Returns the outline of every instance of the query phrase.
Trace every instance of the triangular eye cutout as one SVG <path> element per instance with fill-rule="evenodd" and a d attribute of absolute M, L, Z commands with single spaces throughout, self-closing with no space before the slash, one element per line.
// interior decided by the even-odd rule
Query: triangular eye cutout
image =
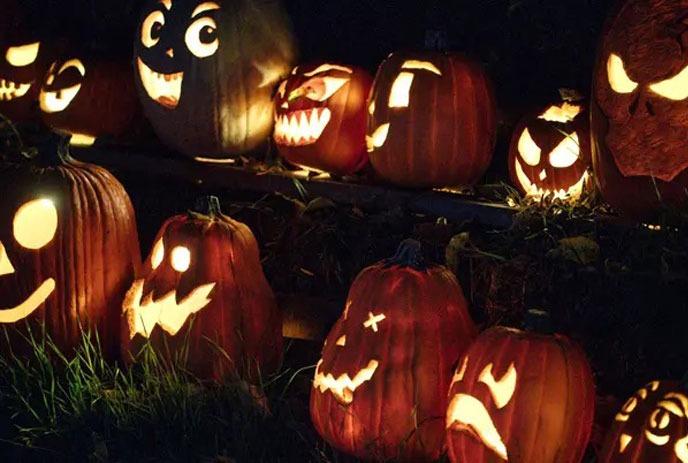
<path fill-rule="evenodd" d="M 571 166 L 578 160 L 580 153 L 580 147 L 578 135 L 574 132 L 566 136 L 550 154 L 549 157 L 550 165 L 556 168 L 566 168 Z"/>
<path fill-rule="evenodd" d="M 514 363 L 511 363 L 505 374 L 501 378 L 495 379 L 492 372 L 493 364 L 488 364 L 479 376 L 479 382 L 485 384 L 489 389 L 495 404 L 499 410 L 500 409 L 504 408 L 511 400 L 515 391 L 517 380 L 517 374 Z"/>
<path fill-rule="evenodd" d="M 528 128 L 526 128 L 521 135 L 518 144 L 518 150 L 525 163 L 531 166 L 535 166 L 540 163 L 542 150 L 533 139 Z"/>

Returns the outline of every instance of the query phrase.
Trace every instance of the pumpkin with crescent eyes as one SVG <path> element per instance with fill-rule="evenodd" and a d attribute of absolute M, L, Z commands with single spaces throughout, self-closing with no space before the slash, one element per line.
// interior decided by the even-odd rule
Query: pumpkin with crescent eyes
<path fill-rule="evenodd" d="M 3 205 L 0 215 L 0 325 L 13 326 L 21 332 L 27 325 L 34 328 L 43 325 L 58 347 L 68 354 L 81 342 L 82 330 L 95 329 L 107 358 L 116 357 L 119 351 L 120 305 L 128 286 L 140 268 L 140 254 L 134 213 L 130 200 L 123 188 L 112 175 L 102 168 L 73 160 L 63 145 L 58 151 L 52 144 L 41 149 L 36 159 L 22 163 L 3 166 L 0 172 L 0 195 Z M 9 330 L 12 349 L 19 349 L 22 337 L 14 330 Z"/>
<path fill-rule="evenodd" d="M 250 151 L 264 143 L 271 134 L 274 109 L 272 98 L 275 86 L 290 71 L 294 53 L 293 42 L 287 21 L 277 0 L 245 0 L 149 0 L 145 4 L 134 51 L 135 71 L 139 95 L 144 111 L 161 140 L 172 148 L 187 156 L 220 158 Z"/>
<path fill-rule="evenodd" d="M 604 199 L 617 209 L 632 217 L 641 218 L 649 217 L 662 205 L 685 205 L 688 185 L 688 52 L 687 0 L 630 0 L 624 2 L 609 22 L 600 47 L 594 78 L 594 103 L 592 108 L 593 164 L 596 178 Z"/>
<path fill-rule="evenodd" d="M 470 186 L 478 182 L 490 165 L 496 140 L 496 115 L 495 100 L 489 78 L 480 65 L 460 55 L 425 51 L 414 53 L 393 53 L 379 66 L 369 101 L 367 143 L 371 163 L 376 173 L 383 179 L 391 183 L 409 187 L 454 186 Z"/>
<path fill-rule="evenodd" d="M 124 355 L 136 354 L 147 341 L 162 355 L 186 353 L 187 368 L 201 379 L 218 379 L 235 374 L 251 380 L 257 380 L 273 371 L 279 366 L 282 355 L 282 319 L 272 291 L 266 280 L 260 263 L 258 246 L 252 233 L 246 225 L 221 213 L 219 199 L 210 196 L 202 202 L 203 212 L 191 212 L 171 218 L 162 226 L 141 277 L 133 283 L 124 301 L 123 308 L 126 321 L 123 332 L 123 344 L 127 351 Z"/>
<path fill-rule="evenodd" d="M 367 71 L 357 67 L 326 63 L 317 63 L 295 67 L 290 77 L 279 85 L 275 103 L 275 124 L 274 139 L 281 155 L 291 163 L 302 167 L 340 174 L 351 174 L 361 169 L 368 161 L 365 142 L 366 120 L 366 101 L 373 81 Z"/>
<path fill-rule="evenodd" d="M 363 459 L 385 460 L 393 458 L 415 462 L 438 459 L 446 445 L 443 431 L 446 396 L 455 363 L 475 336 L 476 330 L 468 312 L 467 303 L 455 276 L 447 268 L 423 264 L 419 243 L 409 240 L 401 244 L 396 256 L 363 270 L 351 287 L 344 312 L 329 334 L 316 369 L 310 401 L 311 417 L 317 431 L 334 447 Z"/>
<path fill-rule="evenodd" d="M 482 333 L 470 347 L 456 369 L 450 388 L 446 422 L 449 456 L 452 462 L 491 463 L 503 462 L 516 463 L 579 463 L 584 455 L 592 427 L 595 401 L 594 384 L 591 369 L 582 350 L 563 335 L 518 330 L 504 327 L 494 327 Z M 544 314 L 532 310 L 528 317 L 547 332 L 546 324 L 539 320 Z"/>

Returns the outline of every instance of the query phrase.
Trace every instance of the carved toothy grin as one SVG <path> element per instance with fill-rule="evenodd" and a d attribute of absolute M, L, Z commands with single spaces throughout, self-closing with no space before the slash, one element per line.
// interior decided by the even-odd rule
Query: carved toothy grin
<path fill-rule="evenodd" d="M 212 283 L 200 286 L 195 289 L 179 303 L 176 300 L 176 291 L 172 290 L 158 300 L 153 300 L 153 291 L 143 297 L 144 280 L 140 279 L 135 282 L 127 294 L 123 304 L 130 329 L 131 338 L 138 334 L 148 338 L 157 324 L 165 331 L 174 336 L 183 327 L 189 316 L 200 311 L 211 302 L 209 296 L 216 284 Z"/>
<path fill-rule="evenodd" d="M 144 88 L 149 97 L 161 105 L 169 109 L 173 109 L 178 106 L 181 96 L 182 87 L 184 72 L 168 74 L 157 73 L 150 68 L 139 58 L 137 58 L 138 69 L 140 78 Z"/>
<path fill-rule="evenodd" d="M 21 84 L 8 80 L 4 79 L 0 79 L 0 101 L 10 101 L 23 96 L 28 92 L 31 87 L 32 83 L 25 84 Z"/>
<path fill-rule="evenodd" d="M 353 396 L 356 389 L 366 382 L 371 380 L 379 364 L 377 360 L 370 360 L 367 366 L 358 371 L 352 378 L 345 373 L 336 378 L 330 373 L 325 374 L 319 370 L 324 360 L 320 360 L 317 365 L 315 377 L 313 383 L 313 387 L 319 389 L 322 394 L 329 390 L 339 402 L 345 405 L 349 405 L 353 400 Z"/>
<path fill-rule="evenodd" d="M 526 192 L 526 196 L 541 199 L 545 196 L 549 196 L 555 199 L 577 199 L 581 196 L 589 175 L 586 170 L 577 183 L 573 185 L 567 190 L 561 189 L 557 191 L 546 190 L 541 187 L 539 187 L 531 181 L 525 173 L 517 158 L 515 161 L 515 171 L 520 184 Z"/>
<path fill-rule="evenodd" d="M 467 432 L 497 454 L 503 461 L 508 461 L 508 456 L 506 447 L 490 416 L 482 402 L 469 395 L 463 394 L 458 394 L 454 396 L 449 405 L 446 420 L 446 428 L 461 432 Z"/>
<path fill-rule="evenodd" d="M 275 140 L 278 144 L 288 146 L 305 146 L 315 143 L 320 137 L 331 118 L 331 111 L 327 108 L 315 108 L 308 110 L 303 110 L 295 111 L 285 115 L 276 116 L 275 131 Z"/>

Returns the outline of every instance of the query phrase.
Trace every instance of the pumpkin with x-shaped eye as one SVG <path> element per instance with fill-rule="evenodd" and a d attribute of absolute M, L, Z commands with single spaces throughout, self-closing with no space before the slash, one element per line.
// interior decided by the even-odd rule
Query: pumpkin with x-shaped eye
<path fill-rule="evenodd" d="M 451 379 L 454 364 L 473 339 L 476 331 L 467 309 L 467 304 L 455 276 L 445 267 L 424 265 L 420 256 L 420 244 L 410 240 L 402 243 L 396 256 L 363 270 L 351 287 L 344 312 L 328 336 L 315 372 L 310 404 L 311 417 L 317 431 L 334 447 L 363 459 L 387 460 L 393 458 L 411 462 L 429 461 L 439 458 L 445 445 L 443 429 L 447 390 Z"/>
<path fill-rule="evenodd" d="M 258 245 L 248 226 L 221 213 L 219 201 L 215 196 L 205 199 L 204 212 L 192 212 L 171 218 L 162 226 L 141 278 L 132 285 L 123 304 L 125 319 L 123 342 L 128 355 L 137 353 L 142 345 L 148 341 L 163 355 L 187 352 L 187 368 L 199 377 L 217 379 L 236 374 L 253 381 L 274 371 L 280 364 L 282 353 L 282 320 L 273 293 L 266 280 L 260 263 Z"/>

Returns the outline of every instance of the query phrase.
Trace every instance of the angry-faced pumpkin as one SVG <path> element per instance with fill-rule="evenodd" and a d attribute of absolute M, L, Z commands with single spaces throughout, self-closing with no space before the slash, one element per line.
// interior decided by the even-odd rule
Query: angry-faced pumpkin
<path fill-rule="evenodd" d="M 252 150 L 264 142 L 270 135 L 273 123 L 273 91 L 279 80 L 290 71 L 294 52 L 290 30 L 277 1 L 235 0 L 148 0 L 143 9 L 143 18 L 138 29 L 134 58 L 140 99 L 145 113 L 162 141 L 183 154 L 194 157 L 220 158 Z"/>
<path fill-rule="evenodd" d="M 275 101 L 275 120 L 274 139 L 281 155 L 290 162 L 298 166 L 339 174 L 352 174 L 368 163 L 365 140 L 366 122 L 366 103 L 373 78 L 362 68 L 328 63 L 316 63 L 295 68 L 290 77 L 280 84 Z"/>
<path fill-rule="evenodd" d="M 512 182 L 527 196 L 538 200 L 547 197 L 568 200 L 577 200 L 589 183 L 590 152 L 588 112 L 583 102 L 572 102 L 564 101 L 560 103 L 549 105 L 522 119 L 514 131 L 509 152 L 509 169 Z"/>
<path fill-rule="evenodd" d="M 71 136 L 72 143 L 76 145 L 91 145 L 100 137 L 116 138 L 124 136 L 133 125 L 140 110 L 130 65 L 120 60 L 94 57 L 89 54 L 83 54 L 78 57 L 71 57 L 53 62 L 44 79 L 39 96 L 40 109 L 45 123 L 57 131 Z"/>
<path fill-rule="evenodd" d="M 367 142 L 371 163 L 376 173 L 386 181 L 403 186 L 414 187 L 449 186 L 471 186 L 479 180 L 490 165 L 496 138 L 496 112 L 494 95 L 487 75 L 480 65 L 460 55 L 431 52 L 416 53 L 393 53 L 379 67 L 373 86 L 369 103 Z"/>
<path fill-rule="evenodd" d="M 150 256 L 145 263 L 142 277 L 131 286 L 123 305 L 125 320 L 123 344 L 128 351 L 126 355 L 135 354 L 148 339 L 160 354 L 187 352 L 186 367 L 201 379 L 217 379 L 236 374 L 248 379 L 257 380 L 275 370 L 279 365 L 282 356 L 281 317 L 273 293 L 266 280 L 260 263 L 258 245 L 248 226 L 221 213 L 218 198 L 211 197 L 205 200 L 204 212 L 193 212 L 171 218 L 161 227 Z"/>
<path fill-rule="evenodd" d="M 630 215 L 640 217 L 649 215 L 662 204 L 679 205 L 686 202 L 685 190 L 688 184 L 688 23 L 685 12 L 688 4 L 685 0 L 631 0 L 624 3 L 609 23 L 600 48 L 594 79 L 594 102 L 592 116 L 593 146 L 593 162 L 596 178 L 604 198 L 613 206 Z"/>
<path fill-rule="evenodd" d="M 386 460 L 392 458 L 416 462 L 438 459 L 444 447 L 443 417 L 446 409 L 446 394 L 452 375 L 453 365 L 472 340 L 476 332 L 460 287 L 452 273 L 447 268 L 422 264 L 418 242 L 408 241 L 402 244 L 396 256 L 363 270 L 351 287 L 344 312 L 328 336 L 315 372 L 310 404 L 311 417 L 317 431 L 331 444 L 340 450 L 363 459 Z"/>
<path fill-rule="evenodd" d="M 496 326 L 482 333 L 470 347 L 457 368 L 451 384 L 446 420 L 447 440 L 451 462 L 492 463 L 579 463 L 583 457 L 592 427 L 595 400 L 593 377 L 584 352 L 563 335 L 542 334 Z"/>
<path fill-rule="evenodd" d="M 119 349 L 120 311 L 121 300 L 140 266 L 137 231 L 132 205 L 124 189 L 111 174 L 97 166 L 78 162 L 70 158 L 64 146 L 58 151 L 54 145 L 41 149 L 37 159 L 17 165 L 5 165 L 0 172 L 0 196 L 3 202 L 0 214 L 0 325 L 23 330 L 27 325 L 34 330 L 43 324 L 57 346 L 67 353 L 80 343 L 83 330 L 96 329 L 107 357 L 115 356 Z M 20 349 L 21 336 L 11 338 L 11 348 Z M 12 329 L 7 332 L 12 336 L 18 334 Z"/>

